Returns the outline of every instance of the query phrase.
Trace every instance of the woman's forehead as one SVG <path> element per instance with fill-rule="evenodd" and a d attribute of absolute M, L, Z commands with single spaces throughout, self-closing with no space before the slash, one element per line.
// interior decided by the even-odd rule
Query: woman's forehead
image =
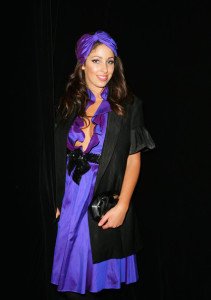
<path fill-rule="evenodd" d="M 97 48 L 92 49 L 89 55 L 90 57 L 97 56 L 102 58 L 103 57 L 108 57 L 112 58 L 113 57 L 114 59 L 114 54 L 112 50 L 107 46 L 103 44 L 101 44 L 96 47 Z"/>

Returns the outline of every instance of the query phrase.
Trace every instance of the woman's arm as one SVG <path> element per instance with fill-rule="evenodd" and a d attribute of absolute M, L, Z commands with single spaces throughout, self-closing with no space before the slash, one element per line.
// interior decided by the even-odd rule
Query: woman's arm
<path fill-rule="evenodd" d="M 128 156 L 126 168 L 122 186 L 121 191 L 119 196 L 119 200 L 116 206 L 107 212 L 102 218 L 98 224 L 100 226 L 104 229 L 110 228 L 114 228 L 120 226 L 123 222 L 129 206 L 130 200 L 132 196 L 134 190 L 139 176 L 141 164 L 141 153 L 139 152 Z"/>
<path fill-rule="evenodd" d="M 57 207 L 56 216 L 56 220 L 60 215 L 60 211 Z"/>

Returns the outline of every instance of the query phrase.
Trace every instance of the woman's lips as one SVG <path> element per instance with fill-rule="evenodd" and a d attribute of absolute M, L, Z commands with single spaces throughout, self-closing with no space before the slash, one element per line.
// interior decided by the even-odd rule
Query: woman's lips
<path fill-rule="evenodd" d="M 108 76 L 106 75 L 97 75 L 97 78 L 102 81 L 106 81 L 108 78 Z"/>

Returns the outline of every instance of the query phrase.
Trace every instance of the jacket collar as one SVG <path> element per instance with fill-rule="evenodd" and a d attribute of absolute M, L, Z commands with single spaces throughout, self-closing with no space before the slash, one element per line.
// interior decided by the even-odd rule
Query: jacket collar
<path fill-rule="evenodd" d="M 95 194 L 101 179 L 110 161 L 115 147 L 117 142 L 118 138 L 117 138 L 120 131 L 122 119 L 123 118 L 115 113 L 116 112 L 111 111 L 108 113 L 108 117 L 107 126 L 105 138 L 102 151 L 101 156 L 99 167 L 95 184 L 94 194 Z"/>

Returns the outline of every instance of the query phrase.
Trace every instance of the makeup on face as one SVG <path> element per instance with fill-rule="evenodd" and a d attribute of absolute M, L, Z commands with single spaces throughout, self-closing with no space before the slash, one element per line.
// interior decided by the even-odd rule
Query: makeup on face
<path fill-rule="evenodd" d="M 112 77 L 114 70 L 114 54 L 112 50 L 107 46 L 103 44 L 101 44 L 91 51 L 82 67 L 85 73 L 85 77 L 88 88 L 92 90 L 92 91 L 104 88 Z"/>

